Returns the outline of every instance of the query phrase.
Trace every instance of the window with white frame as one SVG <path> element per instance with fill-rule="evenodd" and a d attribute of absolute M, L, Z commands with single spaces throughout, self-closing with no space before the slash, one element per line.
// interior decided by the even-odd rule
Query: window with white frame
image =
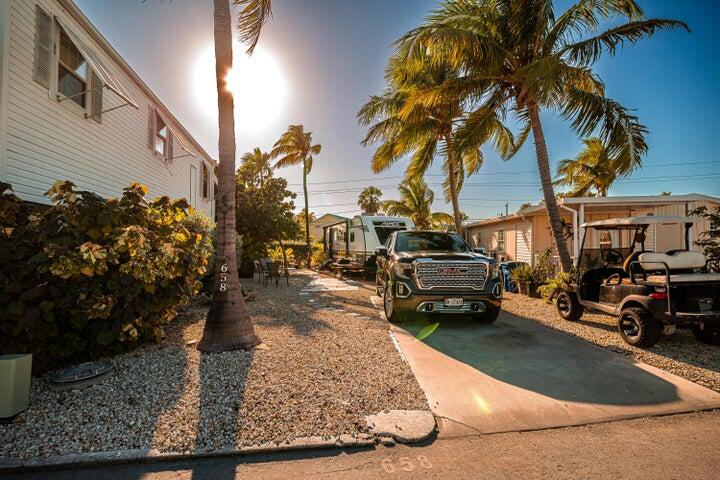
<path fill-rule="evenodd" d="M 498 230 L 497 233 L 497 249 L 500 253 L 505 251 L 505 234 L 504 230 Z"/>
<path fill-rule="evenodd" d="M 78 104 L 81 108 L 86 108 L 86 97 L 88 89 L 89 75 L 90 70 L 86 60 L 64 30 L 59 26 L 59 45 L 57 59 L 58 64 L 57 71 L 57 90 L 59 94 Z"/>
<path fill-rule="evenodd" d="M 203 199 L 208 199 L 209 195 L 209 170 L 204 162 L 202 165 L 202 193 Z"/>

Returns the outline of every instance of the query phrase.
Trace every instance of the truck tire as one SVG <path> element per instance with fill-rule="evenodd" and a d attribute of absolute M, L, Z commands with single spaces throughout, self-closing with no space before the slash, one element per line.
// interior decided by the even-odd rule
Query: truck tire
<path fill-rule="evenodd" d="M 579 301 L 575 292 L 561 291 L 557 294 L 556 303 L 556 307 L 559 315 L 565 320 L 572 321 L 576 321 L 580 319 L 584 312 L 584 307 Z"/>
<path fill-rule="evenodd" d="M 714 345 L 720 344 L 720 324 L 714 323 L 707 323 L 703 324 L 695 324 L 691 325 L 691 329 L 696 339 L 703 343 Z"/>
<path fill-rule="evenodd" d="M 642 348 L 647 348 L 656 344 L 661 337 L 663 329 L 662 322 L 646 309 L 639 307 L 629 307 L 623 309 L 618 319 L 618 328 L 622 337 L 628 344 Z"/>
<path fill-rule="evenodd" d="M 384 312 L 387 320 L 391 323 L 399 323 L 401 319 L 399 315 L 394 306 L 395 305 L 394 298 L 392 294 L 392 288 L 385 287 L 383 295 L 383 302 Z"/>
<path fill-rule="evenodd" d="M 490 303 L 486 303 L 486 310 L 483 314 L 479 315 L 474 315 L 473 319 L 479 323 L 483 323 L 488 324 L 493 323 L 498 317 L 501 310 L 501 306 L 496 306 Z"/>

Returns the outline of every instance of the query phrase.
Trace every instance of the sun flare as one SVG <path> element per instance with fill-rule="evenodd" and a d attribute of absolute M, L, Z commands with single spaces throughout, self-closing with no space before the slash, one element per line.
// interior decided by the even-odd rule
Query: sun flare
<path fill-rule="evenodd" d="M 259 133 L 277 119 L 284 106 L 287 88 L 283 73 L 275 59 L 266 51 L 258 47 L 250 58 L 244 54 L 244 48 L 237 42 L 233 42 L 234 59 L 233 68 L 228 76 L 228 85 L 234 96 L 236 128 L 249 133 Z M 208 117 L 217 119 L 217 101 L 214 50 L 212 46 L 206 49 L 198 59 L 196 63 L 193 88 L 196 100 Z"/>

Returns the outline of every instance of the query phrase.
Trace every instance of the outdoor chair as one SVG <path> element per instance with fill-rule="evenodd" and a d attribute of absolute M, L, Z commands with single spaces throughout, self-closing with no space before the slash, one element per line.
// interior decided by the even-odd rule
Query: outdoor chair
<path fill-rule="evenodd" d="M 279 283 L 280 273 L 281 267 L 280 263 L 276 262 L 269 262 L 265 264 L 266 269 L 264 273 L 264 287 L 267 287 L 268 281 L 274 280 L 277 288 Z"/>
<path fill-rule="evenodd" d="M 253 277 L 255 272 L 256 274 L 257 272 L 258 276 L 257 280 L 259 284 L 262 280 L 263 276 L 263 270 L 261 262 L 258 260 L 254 260 L 253 262 L 254 266 L 254 270 Z"/>

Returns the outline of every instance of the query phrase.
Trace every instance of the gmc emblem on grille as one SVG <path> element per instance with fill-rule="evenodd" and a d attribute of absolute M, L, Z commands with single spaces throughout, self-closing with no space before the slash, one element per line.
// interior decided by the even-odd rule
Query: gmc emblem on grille
<path fill-rule="evenodd" d="M 467 274 L 469 268 L 465 267 L 438 267 L 438 274 L 443 275 L 462 275 Z"/>

